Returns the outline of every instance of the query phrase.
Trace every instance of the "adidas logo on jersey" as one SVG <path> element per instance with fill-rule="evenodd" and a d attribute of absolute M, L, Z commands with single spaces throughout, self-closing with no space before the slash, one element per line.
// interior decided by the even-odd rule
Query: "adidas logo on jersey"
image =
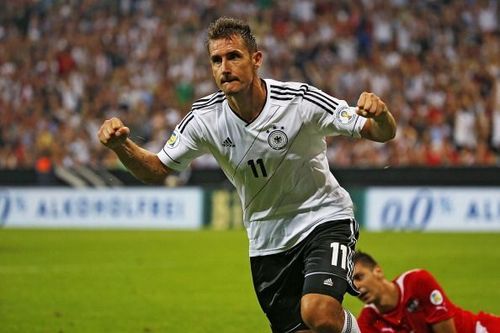
<path fill-rule="evenodd" d="M 232 141 L 228 136 L 223 142 L 222 145 L 225 147 L 235 147 L 234 143 Z"/>
<path fill-rule="evenodd" d="M 333 286 L 333 280 L 331 278 L 327 278 L 329 279 L 324 280 L 323 284 L 331 287 Z"/>

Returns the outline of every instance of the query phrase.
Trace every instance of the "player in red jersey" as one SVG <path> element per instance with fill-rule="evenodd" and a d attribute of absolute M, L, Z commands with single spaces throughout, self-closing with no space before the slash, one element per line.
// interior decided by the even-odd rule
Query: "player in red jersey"
<path fill-rule="evenodd" d="M 389 333 L 500 333 L 500 317 L 482 312 L 476 314 L 458 307 L 449 300 L 442 288 L 436 280 L 428 271 L 420 269 L 411 270 L 403 273 L 392 281 L 386 280 L 382 269 L 374 259 L 368 254 L 359 251 L 353 256 L 354 268 L 354 283 L 361 293 L 358 298 L 365 303 L 358 319 L 359 326 L 362 333 L 384 332 Z"/>

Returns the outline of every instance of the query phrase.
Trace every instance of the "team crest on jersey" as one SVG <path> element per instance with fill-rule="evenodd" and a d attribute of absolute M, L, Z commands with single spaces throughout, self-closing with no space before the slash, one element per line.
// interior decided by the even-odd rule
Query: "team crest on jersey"
<path fill-rule="evenodd" d="M 268 143 L 273 149 L 278 150 L 282 149 L 286 146 L 288 142 L 288 138 L 284 131 L 283 132 L 284 127 L 278 128 L 277 126 L 273 126 L 272 129 L 267 130 L 267 133 L 269 133 L 268 138 Z"/>
<path fill-rule="evenodd" d="M 430 295 L 430 299 L 431 303 L 435 305 L 439 305 L 443 303 L 443 297 L 440 291 L 438 290 L 433 290 Z"/>
<path fill-rule="evenodd" d="M 180 140 L 177 130 L 174 130 L 167 142 L 167 146 L 170 148 L 174 148 L 178 145 Z"/>
<path fill-rule="evenodd" d="M 340 106 L 336 111 L 336 120 L 342 124 L 347 125 L 351 123 L 355 120 L 355 109 L 347 106 Z"/>

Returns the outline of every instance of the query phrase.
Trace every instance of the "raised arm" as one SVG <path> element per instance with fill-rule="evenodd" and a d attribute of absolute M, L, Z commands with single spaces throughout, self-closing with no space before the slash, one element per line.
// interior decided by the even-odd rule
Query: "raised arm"
<path fill-rule="evenodd" d="M 376 95 L 372 93 L 363 92 L 358 99 L 357 108 L 357 113 L 363 117 L 368 118 L 361 132 L 361 136 L 372 141 L 385 142 L 394 138 L 396 133 L 396 123 L 394 118 L 383 101 Z"/>
<path fill-rule="evenodd" d="M 156 155 L 140 147 L 129 138 L 130 129 L 124 125 L 120 119 L 116 118 L 112 118 L 105 120 L 98 132 L 98 137 L 101 143 L 115 152 L 120 160 L 131 173 L 138 179 L 145 183 L 158 184 L 162 183 L 172 170 L 165 166 Z"/>

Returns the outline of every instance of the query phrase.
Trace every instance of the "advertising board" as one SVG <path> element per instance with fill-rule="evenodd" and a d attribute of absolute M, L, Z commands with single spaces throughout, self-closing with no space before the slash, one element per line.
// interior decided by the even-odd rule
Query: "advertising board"
<path fill-rule="evenodd" d="M 365 227 L 369 230 L 423 230 L 446 231 L 500 231 L 500 188 L 440 187 L 369 187 L 366 193 Z"/>
<path fill-rule="evenodd" d="M 107 228 L 172 228 L 193 229 L 201 227 L 203 223 L 203 191 L 198 188 L 129 188 L 95 189 L 45 188 L 0 188 L 0 226 L 7 227 L 62 227 Z"/>

